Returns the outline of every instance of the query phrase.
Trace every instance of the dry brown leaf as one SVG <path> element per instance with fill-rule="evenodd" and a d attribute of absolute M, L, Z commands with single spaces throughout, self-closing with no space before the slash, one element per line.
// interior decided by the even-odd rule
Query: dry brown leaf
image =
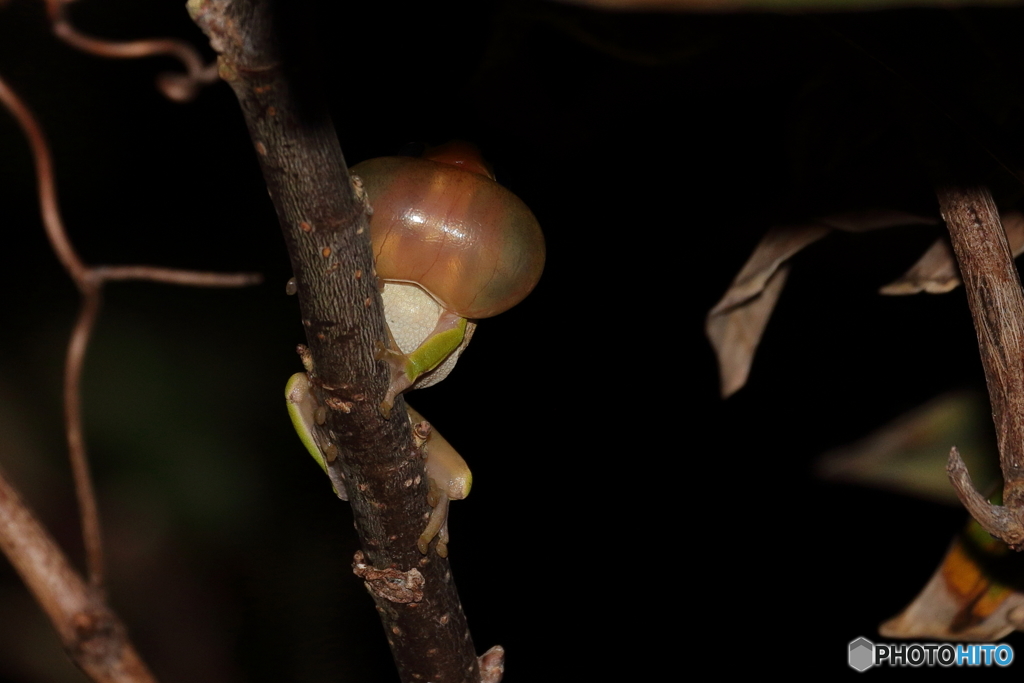
<path fill-rule="evenodd" d="M 1019 559 L 1017 555 L 1005 556 L 1010 552 L 1005 545 L 989 536 L 974 522 L 976 530 L 988 540 L 974 541 L 970 530 L 961 533 L 954 541 L 942 562 L 922 591 L 905 610 L 879 627 L 879 633 L 885 638 L 904 638 L 955 641 L 993 642 L 1024 626 L 1024 594 L 996 579 L 993 567 L 1001 562 Z"/>
<path fill-rule="evenodd" d="M 935 223 L 935 220 L 900 211 L 882 210 L 866 210 L 827 216 L 802 224 L 774 227 L 764 236 L 723 297 L 709 313 L 706 320 L 706 333 L 718 358 L 722 397 L 727 397 L 739 390 L 747 381 L 754 354 L 783 287 L 787 272 L 783 264 L 803 248 L 820 239 L 833 229 L 855 232 L 862 232 L 901 225 Z"/>
<path fill-rule="evenodd" d="M 771 274 L 757 295 L 747 300 L 742 304 L 719 315 L 709 314 L 706 324 L 706 333 L 716 352 L 720 369 L 722 398 L 726 398 L 744 386 L 750 371 L 754 354 L 780 295 L 789 271 L 787 264 L 780 267 Z"/>
<path fill-rule="evenodd" d="M 937 294 L 948 292 L 959 286 L 961 282 L 953 253 L 947 235 L 937 240 L 913 266 L 902 276 L 879 290 L 882 295 L 907 295 L 922 292 Z M 1015 210 L 1001 213 L 1001 222 L 1006 233 L 1011 251 L 1016 258 L 1024 252 L 1024 214 Z"/>
<path fill-rule="evenodd" d="M 938 223 L 937 219 L 902 211 L 885 209 L 869 209 L 832 215 L 816 219 L 817 221 L 829 227 L 848 232 L 858 233 L 899 226 L 910 225 L 934 225 Z"/>
<path fill-rule="evenodd" d="M 948 237 L 944 236 L 937 239 L 924 254 L 903 276 L 880 289 L 879 293 L 885 295 L 905 295 L 914 294 L 924 291 L 928 293 L 937 294 L 948 292 L 961 284 L 951 246 Z"/>
<path fill-rule="evenodd" d="M 709 312 L 706 322 L 706 333 L 718 357 L 723 398 L 731 395 L 746 383 L 754 353 L 784 285 L 788 270 L 783 264 L 800 250 L 828 234 L 831 228 L 816 223 L 771 228 L 758 245 L 719 303 Z"/>

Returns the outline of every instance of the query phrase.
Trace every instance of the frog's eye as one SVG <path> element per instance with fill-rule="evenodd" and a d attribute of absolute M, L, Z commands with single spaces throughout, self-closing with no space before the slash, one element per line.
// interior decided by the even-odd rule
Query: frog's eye
<path fill-rule="evenodd" d="M 464 318 L 484 318 L 499 314 L 522 300 L 537 284 L 544 265 L 545 245 L 537 220 L 521 200 L 492 179 L 489 169 L 472 147 L 464 143 L 453 143 L 429 150 L 425 158 L 387 157 L 368 160 L 351 169 L 361 178 L 372 205 L 371 234 L 377 273 L 384 281 L 416 283 L 450 311 Z"/>

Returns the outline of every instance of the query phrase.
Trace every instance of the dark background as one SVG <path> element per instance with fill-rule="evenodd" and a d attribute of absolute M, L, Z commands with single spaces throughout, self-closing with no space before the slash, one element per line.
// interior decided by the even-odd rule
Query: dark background
<path fill-rule="evenodd" d="M 814 479 L 811 466 L 821 452 L 857 439 L 943 391 L 984 384 L 964 294 L 882 298 L 876 289 L 900 275 L 940 232 L 927 226 L 831 236 L 800 254 L 756 358 L 749 386 L 724 403 L 719 397 L 714 357 L 703 335 L 704 319 L 769 225 L 878 205 L 938 215 L 921 148 L 963 144 L 983 160 L 982 172 L 1004 208 L 1020 194 L 1022 89 L 1019 10 L 908 11 L 808 16 L 616 15 L 542 2 L 471 3 L 446 7 L 359 9 L 315 6 L 309 42 L 321 48 L 321 77 L 348 162 L 394 153 L 410 141 L 474 140 L 505 183 L 531 206 L 545 230 L 549 248 L 546 276 L 522 305 L 482 324 L 452 378 L 411 398 L 463 455 L 475 472 L 473 495 L 452 507 L 450 556 L 479 652 L 499 642 L 508 652 L 506 681 L 643 679 L 708 658 L 719 667 L 846 672 L 846 645 L 900 610 L 925 583 L 966 516 L 957 509 Z M 171 60 L 111 61 L 77 53 L 49 36 L 41 4 L 18 0 L 0 8 L 0 72 L 36 111 L 51 141 L 68 232 L 86 261 L 263 272 L 265 285 L 240 291 L 182 289 L 150 284 L 110 285 L 85 372 L 86 427 L 107 535 L 111 600 L 161 681 L 391 681 L 397 679 L 370 600 L 349 570 L 356 541 L 347 505 L 338 502 L 292 432 L 281 395 L 303 337 L 296 300 L 284 295 L 289 261 L 231 90 L 217 83 L 189 105 L 169 104 L 151 85 Z M 62 438 L 60 383 L 64 350 L 77 305 L 75 290 L 46 245 L 37 214 L 31 158 L 10 117 L 0 113 L 0 302 L 0 463 L 72 556 L 82 555 Z M 0 679 L 19 683 L 79 680 L 9 565 L 0 561 Z M 87 0 L 71 12 L 83 32 L 115 39 L 177 35 L 212 53 L 178 1 Z"/>

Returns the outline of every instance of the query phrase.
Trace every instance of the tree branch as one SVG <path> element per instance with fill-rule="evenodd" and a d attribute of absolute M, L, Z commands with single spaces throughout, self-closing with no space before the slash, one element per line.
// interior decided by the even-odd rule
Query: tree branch
<path fill-rule="evenodd" d="M 430 510 L 422 459 L 414 446 L 403 400 L 399 397 L 389 420 L 378 409 L 389 385 L 389 372 L 374 359 L 374 346 L 388 339 L 370 245 L 365 200 L 353 189 L 333 125 L 315 86 L 309 87 L 310 65 L 284 60 L 270 3 L 264 0 L 189 0 L 188 9 L 220 55 L 220 73 L 236 93 L 289 249 L 309 349 L 311 382 L 320 404 L 330 407 L 325 426 L 341 452 L 334 464 L 345 478 L 362 547 L 354 567 L 375 599 L 402 681 L 473 682 L 480 680 L 479 666 L 447 560 L 418 552 L 416 544 Z M 492 662 L 485 662 L 490 672 L 501 669 Z"/>
<path fill-rule="evenodd" d="M 81 416 L 80 380 L 88 343 L 101 306 L 103 285 L 109 280 L 148 280 L 190 286 L 239 287 L 258 283 L 263 279 L 257 274 L 219 274 L 140 265 L 90 267 L 82 261 L 68 238 L 59 207 L 52 157 L 41 126 L 27 106 L 0 77 L 0 105 L 9 111 L 23 131 L 29 144 L 36 169 L 38 198 L 43 225 L 52 249 L 82 295 L 80 312 L 69 343 L 66 356 L 64 389 L 65 428 L 70 460 L 78 501 L 90 584 L 98 589 L 103 586 L 105 573 L 100 519 L 90 472 Z"/>
<path fill-rule="evenodd" d="M 101 589 L 88 585 L 71 566 L 55 542 L 38 522 L 0 471 L 0 549 L 8 558 L 56 629 L 63 646 L 75 663 L 93 680 L 99 683 L 156 683 L 154 678 L 128 640 L 125 627 L 114 613 L 106 606 Z"/>
<path fill-rule="evenodd" d="M 105 602 L 104 580 L 105 572 L 100 517 L 90 473 L 82 421 L 80 386 L 86 351 L 102 302 L 103 285 L 109 280 L 149 280 L 183 285 L 237 287 L 261 282 L 261 276 L 253 274 L 220 274 L 141 265 L 89 267 L 82 261 L 67 236 L 59 208 L 53 164 L 43 130 L 27 106 L 0 77 L 0 105 L 10 112 L 26 136 L 35 165 L 41 218 L 52 249 L 79 290 L 82 305 L 67 348 L 64 379 L 65 430 L 83 534 L 89 578 L 88 586 L 72 568 L 63 553 L 23 504 L 13 488 L 0 476 L 0 550 L 6 554 L 53 624 L 71 658 L 96 682 L 147 683 L 155 680 L 129 642 L 125 628 Z"/>
<path fill-rule="evenodd" d="M 952 483 L 964 505 L 987 532 L 1019 550 L 1024 546 L 1024 295 L 997 209 L 987 188 L 967 185 L 942 186 L 938 191 L 939 202 L 959 264 L 975 326 L 992 408 L 1004 481 L 1003 506 L 991 505 L 973 486 L 966 468 L 956 448 L 951 451 L 947 469 Z"/>

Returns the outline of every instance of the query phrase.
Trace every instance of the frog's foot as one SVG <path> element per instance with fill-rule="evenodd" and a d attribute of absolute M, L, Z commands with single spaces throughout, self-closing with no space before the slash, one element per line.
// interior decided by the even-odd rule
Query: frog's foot
<path fill-rule="evenodd" d="M 334 492 L 341 500 L 345 501 L 349 500 L 344 477 L 339 468 L 335 463 L 338 456 L 338 447 L 332 443 L 328 441 L 325 446 L 323 451 L 326 464 L 326 471 L 331 481 Z"/>
<path fill-rule="evenodd" d="M 390 383 L 384 399 L 380 405 L 380 411 L 385 417 L 389 417 L 396 396 L 412 387 L 416 378 L 415 370 L 406 354 L 387 348 L 382 343 L 378 342 L 374 356 L 375 360 L 383 360 L 388 364 L 390 373 Z"/>
<path fill-rule="evenodd" d="M 448 552 L 447 545 L 449 540 L 448 529 L 448 522 L 447 515 L 445 515 L 445 520 L 439 533 L 438 534 L 438 539 L 435 550 L 440 557 L 445 558 L 448 556 Z"/>
<path fill-rule="evenodd" d="M 417 541 L 417 547 L 422 554 L 427 554 L 429 543 L 437 536 L 439 538 L 436 550 L 441 557 L 447 557 L 447 543 L 448 539 L 447 524 L 449 501 L 447 493 L 439 492 L 436 498 L 436 502 L 431 502 L 434 506 L 426 527 Z"/>

